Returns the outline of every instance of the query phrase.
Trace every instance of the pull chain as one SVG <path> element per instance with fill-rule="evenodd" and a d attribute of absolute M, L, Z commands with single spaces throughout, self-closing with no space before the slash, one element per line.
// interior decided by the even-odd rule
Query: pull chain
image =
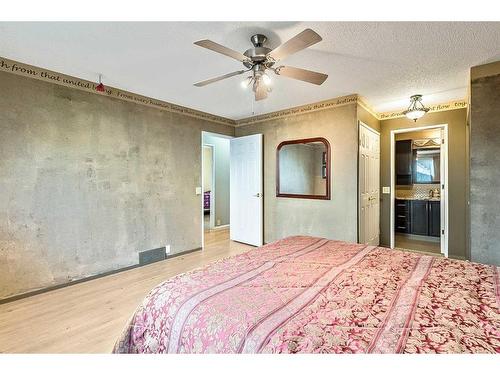
<path fill-rule="evenodd" d="M 252 108 L 252 116 L 256 115 L 255 114 L 254 105 L 255 101 L 253 95 L 251 95 L 250 98 L 251 98 Z"/>

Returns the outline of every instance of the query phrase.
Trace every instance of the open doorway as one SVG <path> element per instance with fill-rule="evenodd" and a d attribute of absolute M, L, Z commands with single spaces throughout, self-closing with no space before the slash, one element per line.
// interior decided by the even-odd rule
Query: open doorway
<path fill-rule="evenodd" d="M 448 173 L 447 169 L 448 161 L 447 125 L 437 125 L 391 131 L 391 248 L 399 248 L 448 256 L 448 193 Z"/>
<path fill-rule="evenodd" d="M 222 237 L 229 239 L 230 211 L 230 136 L 221 135 L 216 133 L 202 132 L 202 141 L 201 145 L 202 151 L 202 217 L 203 247 L 214 238 L 221 240 Z"/>
<path fill-rule="evenodd" d="M 214 165 L 214 146 L 212 145 L 202 144 L 203 154 L 203 185 L 202 183 L 203 199 L 204 231 L 207 231 L 214 227 L 214 214 L 213 183 L 215 170 Z"/>

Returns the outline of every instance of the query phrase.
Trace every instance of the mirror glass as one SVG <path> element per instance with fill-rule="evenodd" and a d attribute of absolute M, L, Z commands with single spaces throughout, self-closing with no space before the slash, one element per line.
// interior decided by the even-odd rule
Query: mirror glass
<path fill-rule="evenodd" d="M 322 138 L 315 138 L 313 139 L 307 139 L 283 142 L 278 146 L 277 159 L 277 196 L 286 197 L 322 199 L 329 199 L 329 156 L 330 152 L 328 142 Z"/>
<path fill-rule="evenodd" d="M 414 183 L 420 183 L 424 184 L 435 183 L 440 183 L 440 148 L 430 148 L 424 149 L 414 149 Z"/>

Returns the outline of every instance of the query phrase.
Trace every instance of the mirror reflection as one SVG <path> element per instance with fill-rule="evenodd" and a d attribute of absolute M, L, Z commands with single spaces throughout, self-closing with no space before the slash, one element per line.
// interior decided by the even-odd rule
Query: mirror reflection
<path fill-rule="evenodd" d="M 414 183 L 430 184 L 431 183 L 440 183 L 440 148 L 429 148 L 425 149 L 418 149 L 414 150 Z"/>
<path fill-rule="evenodd" d="M 284 142 L 280 145 L 278 151 L 278 177 L 277 196 L 287 196 L 312 198 L 321 199 L 329 199 L 328 191 L 329 187 L 328 174 L 329 150 L 327 141 L 321 138 L 316 139 Z"/>

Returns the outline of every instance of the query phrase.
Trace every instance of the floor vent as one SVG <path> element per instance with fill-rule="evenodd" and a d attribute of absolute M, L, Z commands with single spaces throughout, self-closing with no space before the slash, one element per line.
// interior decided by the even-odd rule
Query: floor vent
<path fill-rule="evenodd" d="M 149 250 L 147 250 L 139 253 L 139 265 L 143 265 L 152 263 L 166 259 L 166 251 L 165 247 L 155 249 Z"/>

